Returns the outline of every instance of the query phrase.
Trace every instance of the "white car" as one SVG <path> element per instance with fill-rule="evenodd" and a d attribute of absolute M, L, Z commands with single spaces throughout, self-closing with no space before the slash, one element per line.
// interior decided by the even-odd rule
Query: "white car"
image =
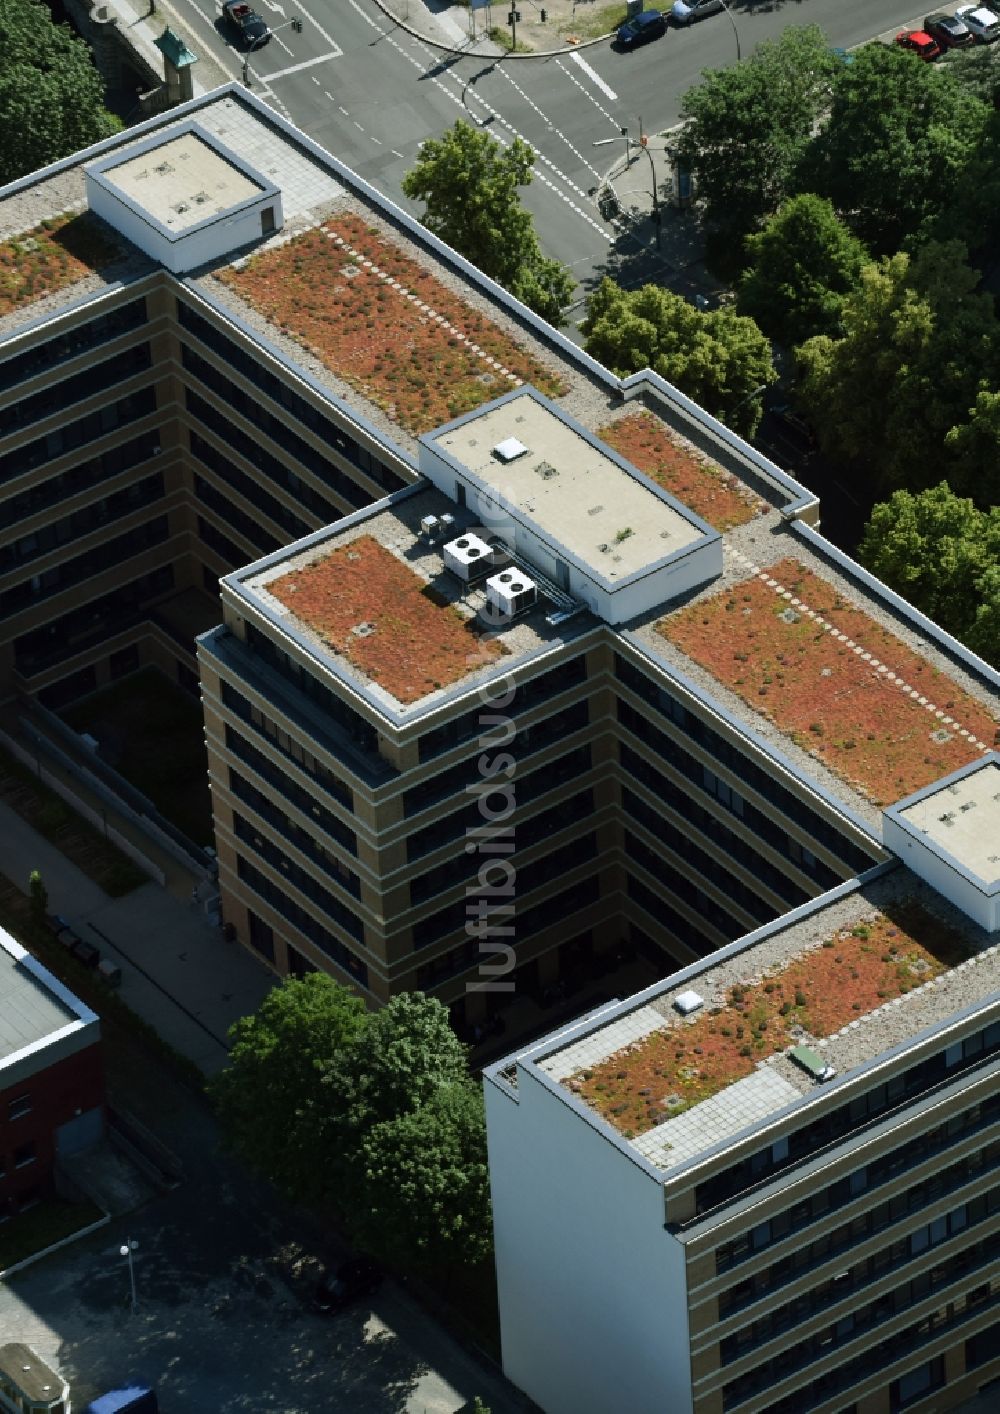
<path fill-rule="evenodd" d="M 956 18 L 963 22 L 971 32 L 976 43 L 991 43 L 1000 38 L 1000 16 L 984 6 L 969 5 L 958 8 L 955 13 Z"/>
<path fill-rule="evenodd" d="M 725 7 L 722 0 L 674 0 L 671 12 L 675 24 L 684 26 L 708 16 L 722 11 Z"/>

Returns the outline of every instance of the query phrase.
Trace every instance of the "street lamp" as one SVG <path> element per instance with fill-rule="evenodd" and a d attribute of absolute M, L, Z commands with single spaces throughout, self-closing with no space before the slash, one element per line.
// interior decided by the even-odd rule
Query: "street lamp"
<path fill-rule="evenodd" d="M 651 167 L 653 220 L 656 231 L 657 247 L 661 247 L 661 221 L 654 160 L 645 138 L 641 133 L 642 124 L 640 119 L 640 138 L 637 143 L 631 139 L 626 127 L 621 127 L 621 134 L 625 137 L 626 149 L 626 167 L 630 164 L 631 146 L 638 146 L 648 157 Z M 593 147 L 600 147 L 614 143 L 617 139 L 607 138 L 592 142 Z"/>
<path fill-rule="evenodd" d="M 302 33 L 302 22 L 300 18 L 294 17 L 280 25 L 269 28 L 266 34 L 258 36 L 252 40 L 242 62 L 242 79 L 245 86 L 251 89 L 252 85 L 249 73 L 249 59 L 258 47 L 269 40 L 271 36 L 279 30 L 290 26 L 297 33 Z"/>
<path fill-rule="evenodd" d="M 120 1247 L 120 1256 L 127 1258 L 131 1292 L 131 1308 L 134 1315 L 137 1311 L 137 1298 L 133 1259 L 133 1255 L 139 1245 L 137 1241 L 129 1239 Z"/>
<path fill-rule="evenodd" d="M 734 16 L 725 0 L 720 0 L 722 6 L 730 20 L 736 40 L 737 54 L 737 64 L 741 63 L 741 45 L 739 33 Z"/>

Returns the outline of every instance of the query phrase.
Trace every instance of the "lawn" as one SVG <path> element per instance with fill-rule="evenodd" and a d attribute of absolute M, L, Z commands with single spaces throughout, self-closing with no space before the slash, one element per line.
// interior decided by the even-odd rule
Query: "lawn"
<path fill-rule="evenodd" d="M 147 668 L 72 706 L 61 715 L 75 731 L 88 733 L 98 740 L 101 758 L 151 801 L 161 814 L 190 840 L 199 845 L 210 845 L 213 840 L 211 800 L 208 786 L 203 717 L 198 702 L 154 668 Z"/>
<path fill-rule="evenodd" d="M 658 631 L 779 727 L 794 741 L 878 806 L 889 805 L 975 759 L 996 741 L 1000 723 L 985 707 L 821 577 L 791 558 L 760 575 L 692 604 L 659 623 Z"/>
<path fill-rule="evenodd" d="M 103 1211 L 91 1202 L 72 1203 L 53 1195 L 43 1199 L 33 1207 L 0 1225 L 0 1271 L 36 1254 L 104 1217 Z"/>
<path fill-rule="evenodd" d="M 323 362 L 332 371 L 414 434 L 422 433 L 528 382 L 550 397 L 567 391 L 559 376 L 375 228 L 349 213 L 251 258 L 241 269 L 226 269 L 218 277 Z"/>
<path fill-rule="evenodd" d="M 724 1003 L 689 1023 L 676 1021 L 599 1064 L 570 1078 L 566 1084 L 628 1137 L 642 1133 L 750 1074 L 761 1060 L 802 1040 L 825 1036 L 948 970 L 967 955 L 960 935 L 917 905 L 907 905 L 875 914 L 851 929 L 839 932 L 763 978 L 732 986 Z"/>

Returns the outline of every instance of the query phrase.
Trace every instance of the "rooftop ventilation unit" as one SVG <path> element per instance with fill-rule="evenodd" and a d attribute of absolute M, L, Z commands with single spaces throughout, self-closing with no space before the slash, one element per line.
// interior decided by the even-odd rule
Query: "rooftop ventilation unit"
<path fill-rule="evenodd" d="M 486 581 L 487 604 L 496 612 L 508 618 L 512 618 L 532 608 L 537 601 L 538 592 L 537 585 L 519 569 L 511 568 L 494 575 Z"/>
<path fill-rule="evenodd" d="M 508 464 L 527 454 L 529 449 L 515 437 L 509 437 L 495 445 L 491 454 L 502 463 Z"/>
<path fill-rule="evenodd" d="M 420 532 L 421 538 L 429 542 L 433 542 L 437 537 L 440 525 L 439 518 L 434 515 L 428 515 L 421 518 L 420 525 Z"/>
<path fill-rule="evenodd" d="M 682 992 L 675 997 L 673 1003 L 674 1008 L 683 1015 L 687 1016 L 700 1008 L 704 1005 L 704 998 L 692 988 Z"/>
<path fill-rule="evenodd" d="M 467 583 L 487 572 L 493 567 L 493 556 L 491 548 L 483 539 L 472 533 L 467 533 L 445 544 L 442 551 L 445 568 L 461 580 Z"/>

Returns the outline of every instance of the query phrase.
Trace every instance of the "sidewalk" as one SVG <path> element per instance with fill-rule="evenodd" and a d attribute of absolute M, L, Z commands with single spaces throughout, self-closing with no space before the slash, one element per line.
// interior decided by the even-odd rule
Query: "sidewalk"
<path fill-rule="evenodd" d="M 235 1020 L 255 1010 L 274 982 L 273 974 L 237 944 L 225 942 L 220 929 L 209 922 L 201 907 L 150 881 L 119 899 L 112 899 L 7 806 L 0 802 L 0 871 L 26 892 L 30 871 L 39 869 L 48 891 L 50 911 L 61 914 L 81 937 L 97 945 L 103 955 L 118 962 L 122 973 L 121 998 L 171 1045 L 196 1063 L 209 1076 L 226 1064 L 226 1031 Z M 174 880 L 179 883 L 179 867 L 173 862 Z"/>

